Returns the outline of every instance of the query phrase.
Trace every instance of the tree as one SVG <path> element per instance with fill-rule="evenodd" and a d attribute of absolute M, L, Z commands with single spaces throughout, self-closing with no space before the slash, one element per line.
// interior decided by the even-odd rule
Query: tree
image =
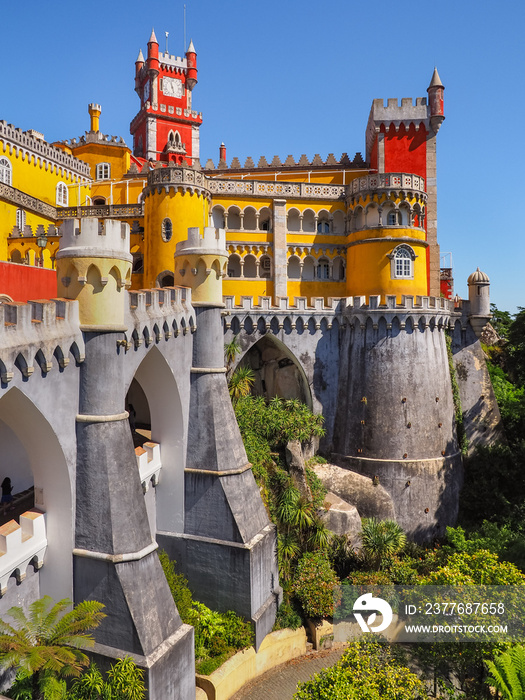
<path fill-rule="evenodd" d="M 510 361 L 509 363 L 512 375 L 518 384 L 522 386 L 525 384 L 525 308 L 518 306 L 518 312 L 515 316 L 514 320 L 510 326 L 508 333 L 509 348 L 510 354 Z"/>
<path fill-rule="evenodd" d="M 241 366 L 233 373 L 229 381 L 229 392 L 234 408 L 240 399 L 248 396 L 254 383 L 255 379 L 254 371 L 250 368 L 245 366 Z"/>
<path fill-rule="evenodd" d="M 11 607 L 7 613 L 14 621 L 13 625 L 0 619 L 0 664 L 3 669 L 20 668 L 31 681 L 31 697 L 35 700 L 45 700 L 46 696 L 57 692 L 57 681 L 70 676 L 80 676 L 83 667 L 88 666 L 89 660 L 79 647 L 93 646 L 95 640 L 88 631 L 98 626 L 105 616 L 102 611 L 103 605 L 96 601 L 83 601 L 74 608 L 66 612 L 72 604 L 70 600 L 64 599 L 54 604 L 50 596 L 45 596 L 30 605 L 28 615 L 19 607 Z"/>
<path fill-rule="evenodd" d="M 486 682 L 492 687 L 502 694 L 503 700 L 525 700 L 525 646 L 518 645 L 495 657 L 493 661 L 487 660 L 486 662 L 490 675 Z"/>
<path fill-rule="evenodd" d="M 365 558 L 375 570 L 380 570 L 385 560 L 392 557 L 400 551 L 406 545 L 406 536 L 402 529 L 395 521 L 386 519 L 381 521 L 373 518 L 363 520 L 361 536 L 362 548 Z"/>
<path fill-rule="evenodd" d="M 236 356 L 241 352 L 241 346 L 238 340 L 238 336 L 235 335 L 232 340 L 224 345 L 224 348 L 226 364 L 227 376 L 229 376 L 231 371 L 232 365 L 235 360 Z"/>

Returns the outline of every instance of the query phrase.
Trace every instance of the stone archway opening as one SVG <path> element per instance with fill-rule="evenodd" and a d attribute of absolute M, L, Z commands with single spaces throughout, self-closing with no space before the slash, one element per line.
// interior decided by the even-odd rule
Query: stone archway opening
<path fill-rule="evenodd" d="M 45 514 L 45 525 L 47 544 L 43 565 L 38 577 L 28 584 L 35 598 L 45 594 L 52 595 L 55 599 L 72 598 L 72 551 L 74 544 L 74 526 L 73 503 L 70 475 L 64 452 L 53 427 L 36 405 L 15 386 L 0 399 L 0 438 L 2 442 L 2 456 L 0 474 L 0 482 L 7 476 L 11 477 L 15 501 L 13 510 L 6 512 L 7 520 L 19 521 L 21 513 L 33 509 Z M 10 602 L 9 584 L 4 605 L 17 604 L 16 586 Z"/>
<path fill-rule="evenodd" d="M 276 396 L 285 399 L 297 399 L 312 409 L 312 397 L 310 387 L 305 373 L 296 357 L 281 341 L 270 335 L 265 335 L 247 351 L 242 360 L 240 365 L 249 367 L 254 371 L 255 379 L 252 391 L 254 395 L 264 396 L 268 400 Z"/>
<path fill-rule="evenodd" d="M 137 452 L 146 443 L 158 445 L 161 468 L 158 476 L 158 487 L 151 488 L 157 478 L 147 480 L 145 492 L 147 512 L 153 537 L 157 532 L 177 533 L 184 532 L 184 478 L 185 432 L 182 405 L 178 385 L 171 369 L 162 353 L 154 345 L 137 368 L 126 395 L 126 411 L 132 405 L 134 411 L 135 429 L 134 442 Z"/>

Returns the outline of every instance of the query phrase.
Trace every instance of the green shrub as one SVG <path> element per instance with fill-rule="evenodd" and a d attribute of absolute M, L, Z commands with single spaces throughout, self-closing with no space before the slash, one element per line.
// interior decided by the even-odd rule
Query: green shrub
<path fill-rule="evenodd" d="M 397 651 L 388 645 L 379 643 L 377 637 L 367 635 L 356 641 L 351 643 L 338 663 L 332 667 L 323 670 L 311 680 L 300 684 L 298 690 L 294 696 L 294 700 L 421 700 L 427 697 L 424 683 L 402 663 Z"/>
<path fill-rule="evenodd" d="M 192 624 L 192 615 L 191 611 L 193 601 L 192 594 L 188 586 L 188 582 L 185 576 L 175 571 L 175 561 L 170 560 L 168 555 L 165 551 L 159 550 L 159 558 L 171 592 L 183 623 Z"/>
<path fill-rule="evenodd" d="M 275 623 L 273 629 L 274 631 L 282 629 L 298 629 L 302 624 L 302 620 L 300 614 L 295 608 L 293 602 L 283 601 L 278 610 Z"/>
<path fill-rule="evenodd" d="M 326 554 L 321 552 L 305 553 L 299 561 L 293 584 L 293 590 L 301 604 L 306 616 L 314 618 L 329 617 L 333 615 L 334 603 L 334 588 L 339 585 L 339 580 L 331 566 Z"/>

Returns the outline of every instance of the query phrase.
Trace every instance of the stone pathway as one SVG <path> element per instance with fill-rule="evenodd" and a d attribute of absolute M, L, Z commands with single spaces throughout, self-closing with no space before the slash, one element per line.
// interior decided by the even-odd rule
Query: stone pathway
<path fill-rule="evenodd" d="M 324 668 L 332 666 L 338 661 L 344 650 L 343 646 L 338 648 L 324 651 L 311 653 L 288 662 L 269 671 L 247 684 L 229 700 L 291 700 L 296 690 L 299 681 L 305 681 Z"/>

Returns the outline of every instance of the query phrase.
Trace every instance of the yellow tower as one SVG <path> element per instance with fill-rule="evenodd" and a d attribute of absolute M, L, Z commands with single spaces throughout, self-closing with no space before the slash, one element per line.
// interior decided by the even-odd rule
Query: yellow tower
<path fill-rule="evenodd" d="M 347 198 L 349 228 L 347 252 L 347 295 L 396 295 L 399 302 L 402 295 L 428 295 L 428 246 L 424 224 L 426 209 L 426 197 L 423 178 L 412 174 L 398 174 L 386 173 L 357 178 L 351 184 Z"/>
<path fill-rule="evenodd" d="M 173 260 L 177 244 L 186 240 L 188 229 L 197 227 L 202 231 L 208 222 L 208 214 L 210 194 L 206 186 L 205 178 L 201 171 L 189 167 L 172 166 L 164 168 L 156 168 L 148 173 L 148 183 L 144 191 L 145 236 L 144 241 L 144 284 L 146 288 L 170 286 L 174 284 L 186 284 L 173 276 Z"/>
<path fill-rule="evenodd" d="M 76 219 L 68 219 L 62 224 L 60 247 L 57 257 L 58 297 L 79 300 L 79 313 L 81 329 L 85 331 L 121 331 L 127 328 L 124 322 L 124 290 L 130 283 L 132 257 L 129 252 L 129 225 L 116 220 L 91 218 L 85 218 L 80 221 Z"/>
<path fill-rule="evenodd" d="M 223 306 L 222 293 L 222 278 L 226 275 L 228 257 L 225 245 L 225 230 L 205 227 L 201 237 L 199 228 L 188 228 L 188 236 L 187 240 L 177 243 L 175 257 L 175 285 L 180 286 L 189 286 L 192 290 L 192 306 Z"/>

